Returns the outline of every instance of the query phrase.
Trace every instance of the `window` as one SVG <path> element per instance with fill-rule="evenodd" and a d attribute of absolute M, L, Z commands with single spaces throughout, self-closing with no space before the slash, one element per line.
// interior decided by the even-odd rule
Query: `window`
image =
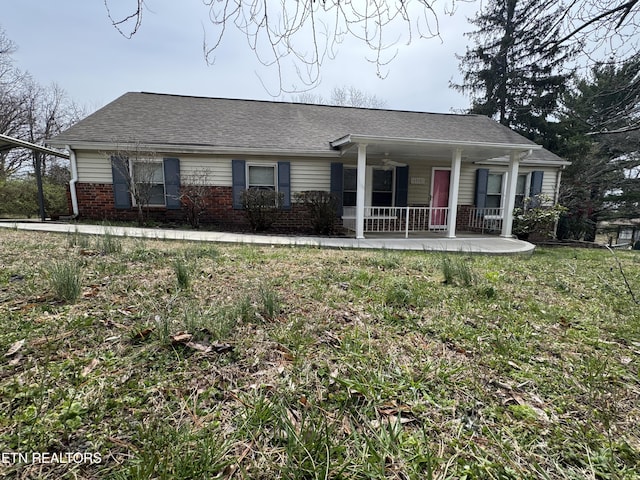
<path fill-rule="evenodd" d="M 529 176 L 526 174 L 520 174 L 517 179 L 515 199 L 515 208 L 524 208 L 524 200 L 526 197 L 527 185 L 529 182 Z"/>
<path fill-rule="evenodd" d="M 254 189 L 276 191 L 277 187 L 276 176 L 276 165 L 247 165 L 247 189 Z"/>
<path fill-rule="evenodd" d="M 386 207 L 393 206 L 394 186 L 394 169 L 374 168 L 370 169 L 371 179 L 366 181 L 371 183 L 370 192 L 366 205 L 381 207 Z M 355 206 L 357 194 L 357 169 L 353 167 L 344 167 L 343 172 L 343 206 Z"/>
<path fill-rule="evenodd" d="M 485 208 L 500 208 L 502 204 L 502 194 L 503 178 L 503 174 L 489 173 L 488 178 L 486 199 Z"/>
<path fill-rule="evenodd" d="M 166 206 L 165 184 L 163 163 L 160 161 L 134 161 L 132 166 L 133 172 L 133 178 L 135 185 L 135 193 L 133 192 L 133 196 L 134 204 L 141 203 L 150 206 Z"/>
<path fill-rule="evenodd" d="M 343 206 L 356 206 L 357 188 L 357 169 L 352 167 L 344 167 L 343 172 Z"/>
<path fill-rule="evenodd" d="M 371 205 L 381 207 L 389 207 L 393 206 L 393 184 L 394 173 L 393 169 L 386 169 L 374 168 L 372 177 L 372 190 Z"/>

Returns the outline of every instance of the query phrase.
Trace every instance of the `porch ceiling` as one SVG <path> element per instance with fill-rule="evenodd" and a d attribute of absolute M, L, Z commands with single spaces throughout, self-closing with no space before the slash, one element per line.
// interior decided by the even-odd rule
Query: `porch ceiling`
<path fill-rule="evenodd" d="M 340 150 L 342 155 L 349 158 L 357 156 L 357 144 L 367 144 L 367 158 L 373 160 L 387 158 L 391 160 L 408 159 L 441 160 L 449 161 L 452 157 L 453 152 L 459 149 L 462 151 L 462 162 L 479 162 L 494 159 L 499 162 L 503 161 L 507 163 L 511 153 L 525 155 L 534 150 L 541 150 L 541 146 L 533 144 L 510 144 L 467 142 L 449 142 L 441 140 L 402 138 L 374 137 L 359 135 L 348 135 L 330 143 L 332 147 Z"/>

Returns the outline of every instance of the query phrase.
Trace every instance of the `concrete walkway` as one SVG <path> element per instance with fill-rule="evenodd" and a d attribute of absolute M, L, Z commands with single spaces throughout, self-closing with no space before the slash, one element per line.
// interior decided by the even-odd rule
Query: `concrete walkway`
<path fill-rule="evenodd" d="M 101 235 L 107 233 L 118 236 L 166 240 L 178 240 L 243 244 L 270 245 L 305 246 L 344 249 L 377 249 L 467 253 L 499 255 L 531 255 L 536 247 L 527 242 L 511 238 L 463 234 L 454 239 L 450 239 L 438 234 L 424 234 L 419 237 L 415 236 L 406 239 L 402 236 L 396 237 L 391 235 L 371 234 L 364 239 L 340 237 L 288 236 L 276 235 L 257 235 L 207 231 L 111 226 L 79 224 L 1 220 L 0 228 L 63 233 L 76 233 L 95 235 Z"/>

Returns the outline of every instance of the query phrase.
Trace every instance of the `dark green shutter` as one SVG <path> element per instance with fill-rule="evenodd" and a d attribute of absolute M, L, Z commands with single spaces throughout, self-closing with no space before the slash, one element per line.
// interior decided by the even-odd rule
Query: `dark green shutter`
<path fill-rule="evenodd" d="M 167 209 L 181 209 L 180 192 L 180 162 L 178 158 L 164 158 L 163 162 L 164 166 L 165 192 L 166 197 L 165 198 Z"/>
<path fill-rule="evenodd" d="M 479 210 L 485 208 L 486 203 L 486 199 L 488 187 L 488 182 L 489 170 L 480 168 L 476 172 L 475 197 L 475 205 Z"/>
<path fill-rule="evenodd" d="M 403 166 L 401 167 L 396 167 L 396 181 L 395 204 L 396 207 L 406 207 L 408 204 L 408 191 L 409 177 L 408 172 L 409 166 Z"/>
<path fill-rule="evenodd" d="M 532 197 L 538 195 L 542 193 L 543 179 L 544 171 L 533 171 L 531 175 L 530 196 Z"/>
<path fill-rule="evenodd" d="M 246 188 L 246 177 L 245 160 L 232 160 L 232 185 L 233 207 L 235 209 L 243 209 L 242 198 L 242 193 Z"/>
<path fill-rule="evenodd" d="M 111 156 L 111 162 L 113 182 L 114 202 L 116 209 L 127 209 L 131 208 L 131 195 L 129 189 L 129 170 L 128 159 L 121 156 L 113 155 L 115 156 Z"/>
<path fill-rule="evenodd" d="M 290 173 L 290 162 L 286 162 L 278 162 L 278 191 L 282 196 L 282 208 L 286 210 L 291 209 L 291 196 Z"/>
<path fill-rule="evenodd" d="M 342 217 L 343 211 L 343 164 L 338 162 L 331 162 L 330 179 L 330 193 L 336 197 L 337 203 L 337 215 Z"/>

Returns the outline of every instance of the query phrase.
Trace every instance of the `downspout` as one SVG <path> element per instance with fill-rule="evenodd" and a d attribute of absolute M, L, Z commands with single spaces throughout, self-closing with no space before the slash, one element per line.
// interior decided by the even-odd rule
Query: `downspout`
<path fill-rule="evenodd" d="M 76 158 L 75 151 L 68 146 L 66 147 L 70 154 L 71 178 L 69 183 L 70 187 L 70 192 L 72 207 L 72 215 L 74 219 L 78 217 L 79 213 L 78 202 L 77 197 L 76 184 L 78 180 L 78 175 Z"/>

